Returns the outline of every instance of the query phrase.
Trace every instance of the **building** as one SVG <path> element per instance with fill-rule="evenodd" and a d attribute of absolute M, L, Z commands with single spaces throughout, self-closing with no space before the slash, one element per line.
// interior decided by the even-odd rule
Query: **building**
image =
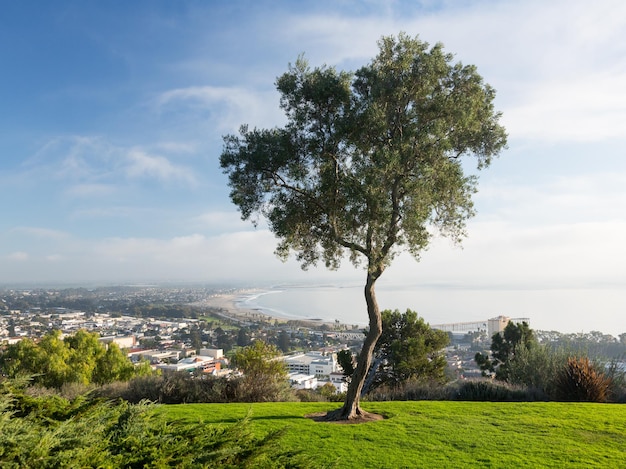
<path fill-rule="evenodd" d="M 318 377 L 323 377 L 330 376 L 331 373 L 339 371 L 335 353 L 324 354 L 321 352 L 309 352 L 307 353 L 284 357 L 284 360 L 288 368 L 289 373 L 295 373 L 307 375 L 312 375 Z"/>
<path fill-rule="evenodd" d="M 503 332 L 510 320 L 510 318 L 506 316 L 501 315 L 494 318 L 488 319 L 488 337 L 492 337 L 494 334 L 498 333 Z"/>
<path fill-rule="evenodd" d="M 503 332 L 509 322 L 520 323 L 525 322 L 530 325 L 530 318 L 512 318 L 505 316 L 500 315 L 494 318 L 488 319 L 488 337 L 492 337 L 494 334 Z"/>
<path fill-rule="evenodd" d="M 159 364 L 156 368 L 165 372 L 169 372 L 186 371 L 191 372 L 196 371 L 200 371 L 208 373 L 217 373 L 221 368 L 221 363 L 212 357 L 199 356 L 180 359 L 176 364 Z"/>
<path fill-rule="evenodd" d="M 206 356 L 211 357 L 215 359 L 220 359 L 224 357 L 223 349 L 200 349 L 199 354 L 202 356 Z"/>
<path fill-rule="evenodd" d="M 316 389 L 318 385 L 318 381 L 316 376 L 299 373 L 289 373 L 289 379 L 291 387 L 297 389 Z"/>
<path fill-rule="evenodd" d="M 116 343 L 120 349 L 129 349 L 137 345 L 137 341 L 135 336 L 111 336 L 107 337 L 102 337 L 98 340 L 101 342 L 108 345 L 110 343 Z"/>

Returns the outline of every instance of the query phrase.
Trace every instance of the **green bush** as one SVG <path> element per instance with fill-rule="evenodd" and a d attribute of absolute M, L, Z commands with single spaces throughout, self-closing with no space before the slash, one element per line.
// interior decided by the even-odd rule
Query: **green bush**
<path fill-rule="evenodd" d="M 421 380 L 410 380 L 399 386 L 381 386 L 367 394 L 367 400 L 374 401 L 419 400 L 445 400 L 450 398 L 449 387 L 438 382 Z"/>
<path fill-rule="evenodd" d="M 144 376 L 135 378 L 127 383 L 112 383 L 93 392 L 95 396 L 111 399 L 120 398 L 132 403 L 138 403 L 144 400 L 164 404 L 202 403 L 294 401 L 298 400 L 287 381 L 272 381 L 261 388 L 247 380 L 240 377 L 219 377 L 191 374 L 187 372 L 178 372 L 159 376 Z"/>
<path fill-rule="evenodd" d="M 555 398 L 555 378 L 560 370 L 567 361 L 568 355 L 565 350 L 554 350 L 548 346 L 538 344 L 531 347 L 521 347 L 516 351 L 515 358 L 509 362 L 507 370 L 508 374 L 507 383 L 515 385 L 524 386 L 531 391 L 543 396 L 543 399 Z"/>
<path fill-rule="evenodd" d="M 612 383 L 610 377 L 597 370 L 587 357 L 570 357 L 565 366 L 561 369 L 556 378 L 556 393 L 558 399 L 566 401 L 593 402 L 606 402 L 609 400 Z"/>
<path fill-rule="evenodd" d="M 205 467 L 218 468 L 301 468 L 316 467 L 315 462 L 299 453 L 282 449 L 280 443 L 283 431 L 273 431 L 263 436 L 257 436 L 252 433 L 248 417 L 234 425 L 218 426 L 169 420 L 163 415 L 154 414 L 153 405 L 144 403 L 136 405 L 121 401 L 115 402 L 82 398 L 72 401 L 56 396 L 38 396 L 41 405 L 33 406 L 21 387 L 3 381 L 0 391 L 0 468 L 36 467 L 41 468 L 89 468 L 166 467 L 189 468 Z"/>
<path fill-rule="evenodd" d="M 453 399 L 464 401 L 490 401 L 494 402 L 513 401 L 517 402 L 521 401 L 534 400 L 529 394 L 526 388 L 505 383 L 485 380 L 468 380 L 457 384 L 455 391 L 453 393 Z"/>

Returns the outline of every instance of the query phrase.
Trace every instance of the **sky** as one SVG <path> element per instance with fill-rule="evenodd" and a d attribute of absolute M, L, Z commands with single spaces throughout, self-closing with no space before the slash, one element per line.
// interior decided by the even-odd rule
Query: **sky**
<path fill-rule="evenodd" d="M 1 2 L 0 33 L 0 285 L 115 284 L 161 282 L 237 283 L 260 286 L 283 282 L 359 282 L 365 274 L 347 263 L 336 273 L 322 267 L 303 272 L 293 259 L 283 264 L 273 254 L 277 240 L 262 226 L 255 228 L 242 220 L 228 195 L 227 179 L 218 166 L 224 135 L 236 132 L 241 124 L 266 128 L 284 124 L 274 81 L 303 53 L 312 66 L 327 65 L 354 71 L 375 57 L 379 38 L 404 32 L 433 44 L 439 42 L 461 62 L 476 65 L 483 78 L 498 91 L 495 102 L 509 135 L 509 146 L 489 168 L 480 172 L 479 191 L 474 198 L 478 216 L 469 221 L 462 249 L 438 237 L 418 263 L 406 254 L 399 257 L 379 281 L 382 288 L 412 285 L 429 286 L 443 293 L 454 289 L 458 310 L 475 301 L 477 307 L 494 313 L 508 303 L 510 312 L 543 319 L 557 313 L 574 330 L 626 332 L 626 3 L 620 0 L 434 1 L 384 1 L 320 0 L 313 2 L 271 1 L 42 1 Z M 536 298 L 520 310 L 524 298 Z"/>

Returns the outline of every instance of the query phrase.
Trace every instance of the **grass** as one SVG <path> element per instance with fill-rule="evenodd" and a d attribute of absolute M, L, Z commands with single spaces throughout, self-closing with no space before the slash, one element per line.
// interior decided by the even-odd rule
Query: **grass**
<path fill-rule="evenodd" d="M 364 410 L 385 415 L 386 420 L 355 425 L 316 422 L 303 417 L 307 414 L 332 409 L 333 403 L 190 404 L 161 406 L 157 410 L 166 414 L 168 418 L 209 424 L 234 425 L 250 412 L 254 432 L 260 435 L 278 428 L 289 427 L 281 443 L 288 448 L 301 450 L 306 454 L 315 456 L 323 465 L 344 468 L 459 468 L 502 468 L 506 467 L 587 468 L 595 467 L 610 468 L 626 467 L 626 406 L 617 404 L 456 402 L 452 401 L 365 402 Z"/>

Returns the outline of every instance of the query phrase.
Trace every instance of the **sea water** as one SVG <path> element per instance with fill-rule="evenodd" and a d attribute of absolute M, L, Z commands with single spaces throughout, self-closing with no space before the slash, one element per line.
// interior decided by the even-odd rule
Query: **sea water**
<path fill-rule="evenodd" d="M 490 318 L 502 315 L 514 318 L 528 318 L 532 329 L 541 330 L 553 330 L 565 333 L 599 331 L 616 336 L 626 331 L 626 291 L 617 288 L 597 289 L 566 288 L 540 289 L 486 288 L 443 285 L 398 285 L 382 284 L 376 286 L 376 295 L 380 308 L 403 311 L 410 308 L 432 325 L 466 322 L 485 322 Z M 367 325 L 368 319 L 362 284 L 346 284 L 342 285 L 278 285 L 242 296 L 236 301 L 239 307 L 258 310 L 270 316 L 298 319 L 316 320 L 361 326 Z"/>

